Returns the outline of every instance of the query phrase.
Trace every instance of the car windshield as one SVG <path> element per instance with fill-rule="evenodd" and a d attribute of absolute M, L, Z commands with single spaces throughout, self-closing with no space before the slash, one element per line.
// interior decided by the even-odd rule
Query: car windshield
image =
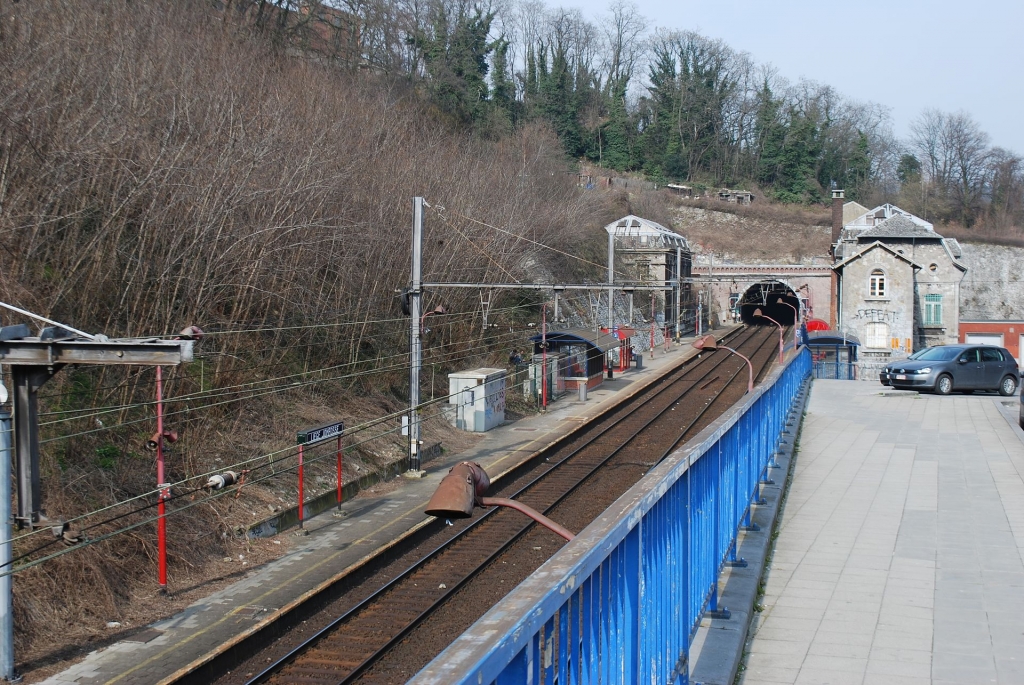
<path fill-rule="evenodd" d="M 932 347 L 921 351 L 911 358 L 921 361 L 948 361 L 953 359 L 960 353 L 960 349 L 949 347 Z"/>

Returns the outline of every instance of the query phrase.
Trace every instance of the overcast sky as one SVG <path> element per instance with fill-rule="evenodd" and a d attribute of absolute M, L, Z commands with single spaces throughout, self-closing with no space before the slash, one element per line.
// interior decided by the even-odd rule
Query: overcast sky
<path fill-rule="evenodd" d="M 845 3 L 802 0 L 736 0 L 729 2 L 682 0 L 635 0 L 642 14 L 658 27 L 698 31 L 710 37 L 722 39 L 736 51 L 749 52 L 758 63 L 771 63 L 791 82 L 803 77 L 829 84 L 854 100 L 878 102 L 890 108 L 896 135 L 906 138 L 910 123 L 928 106 L 951 112 L 967 110 L 991 137 L 991 144 L 1024 153 L 1024 0 L 986 0 L 954 3 L 949 0 L 863 0 Z M 550 6 L 578 7 L 593 20 L 607 8 L 607 3 L 577 0 L 548 0 Z"/>

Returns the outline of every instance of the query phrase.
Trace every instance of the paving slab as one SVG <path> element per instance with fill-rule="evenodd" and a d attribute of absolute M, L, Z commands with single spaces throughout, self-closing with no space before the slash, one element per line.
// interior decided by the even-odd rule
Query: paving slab
<path fill-rule="evenodd" d="M 250 572 L 245 578 L 197 602 L 176 615 L 148 626 L 161 634 L 145 643 L 125 640 L 91 653 L 82 661 L 43 682 L 49 685 L 116 683 L 120 685 L 150 685 L 167 682 L 214 656 L 224 645 L 237 640 L 271 620 L 278 611 L 337 578 L 385 546 L 429 522 L 422 509 L 451 465 L 466 460 L 477 461 L 494 478 L 522 463 L 532 455 L 664 374 L 669 368 L 696 354 L 689 344 L 692 338 L 684 338 L 680 344 L 644 357 L 642 369 L 617 373 L 589 395 L 588 402 L 578 402 L 569 394 L 549 404 L 547 411 L 498 427 L 486 433 L 474 447 L 458 454 L 448 455 L 427 465 L 427 475 L 421 479 L 398 479 L 398 487 L 384 495 L 375 496 L 364 494 L 342 505 L 338 513 L 329 512 L 306 521 L 305 534 L 287 555 Z M 280 535 L 295 535 L 292 530 Z"/>
<path fill-rule="evenodd" d="M 954 396 L 885 392 L 876 383 L 817 380 L 812 385 L 793 466 L 793 478 L 780 519 L 774 557 L 765 574 L 764 611 L 752 622 L 747 645 L 748 659 L 739 681 L 745 685 L 789 683 L 1024 683 L 1024 434 L 1017 424 L 1017 399 L 990 395 Z"/>

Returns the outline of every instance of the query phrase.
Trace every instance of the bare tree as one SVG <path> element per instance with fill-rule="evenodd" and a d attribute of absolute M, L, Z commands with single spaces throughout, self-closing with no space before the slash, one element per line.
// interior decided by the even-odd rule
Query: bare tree
<path fill-rule="evenodd" d="M 1024 161 L 1019 154 L 997 147 L 991 150 L 988 160 L 989 169 L 988 174 L 989 218 L 996 230 L 1004 230 L 1013 226 L 1024 227 Z"/>
<path fill-rule="evenodd" d="M 613 0 L 609 7 L 609 13 L 601 25 L 605 43 L 603 90 L 606 96 L 611 94 L 612 89 L 625 87 L 632 79 L 646 52 L 646 41 L 644 37 L 649 25 L 648 20 L 640 14 L 637 5 L 629 0 Z"/>
<path fill-rule="evenodd" d="M 956 204 L 960 220 L 963 225 L 969 227 L 974 223 L 981 209 L 981 201 L 990 153 L 988 147 L 989 137 L 967 113 L 961 111 L 947 116 L 942 138 L 944 146 L 951 163 L 951 188 L 952 196 Z"/>

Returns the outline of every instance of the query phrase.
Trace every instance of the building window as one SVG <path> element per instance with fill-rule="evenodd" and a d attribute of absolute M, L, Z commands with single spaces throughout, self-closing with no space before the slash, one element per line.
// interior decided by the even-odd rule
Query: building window
<path fill-rule="evenodd" d="M 866 340 L 865 345 L 869 348 L 885 348 L 889 347 L 890 341 L 890 328 L 888 324 L 883 322 L 874 322 L 866 324 Z"/>
<path fill-rule="evenodd" d="M 936 294 L 925 295 L 924 316 L 924 326 L 940 326 L 942 323 L 942 295 Z"/>
<path fill-rule="evenodd" d="M 869 283 L 869 296 L 873 298 L 882 298 L 886 297 L 886 285 L 884 272 L 880 269 L 876 269 L 871 272 Z"/>

